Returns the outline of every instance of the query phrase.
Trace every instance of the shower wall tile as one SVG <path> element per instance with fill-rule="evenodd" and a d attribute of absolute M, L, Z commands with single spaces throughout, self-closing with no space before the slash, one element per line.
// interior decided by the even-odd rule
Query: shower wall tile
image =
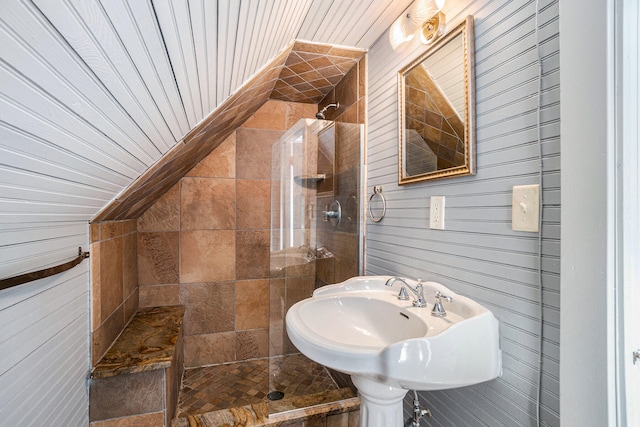
<path fill-rule="evenodd" d="M 243 360 L 255 358 L 266 357 L 269 355 L 269 350 L 268 343 L 269 333 L 267 329 L 255 329 L 251 330 L 241 331 L 236 332 L 236 360 Z"/>
<path fill-rule="evenodd" d="M 236 230 L 236 278 L 239 280 L 244 279 L 269 278 L 269 269 L 270 255 L 269 248 L 270 236 L 269 229 L 260 229 L 256 230 Z"/>
<path fill-rule="evenodd" d="M 236 242 L 234 230 L 195 230 L 193 231 L 181 231 L 180 236 L 180 283 L 211 282 L 233 280 L 235 276 Z"/>
<path fill-rule="evenodd" d="M 130 295 L 138 286 L 137 250 L 137 236 L 135 233 L 131 233 L 123 236 L 123 290 L 124 296 Z"/>
<path fill-rule="evenodd" d="M 179 183 L 175 185 L 142 215 L 138 220 L 138 231 L 178 231 L 180 226 L 180 190 Z"/>
<path fill-rule="evenodd" d="M 208 177 L 231 178 L 235 178 L 236 172 L 236 133 L 234 132 L 217 148 L 208 156 L 206 157 L 184 176 L 191 177 Z"/>
<path fill-rule="evenodd" d="M 196 367 L 231 362 L 236 360 L 235 353 L 235 332 L 227 332 L 223 333 L 188 336 L 184 336 L 184 359 L 185 367 Z"/>
<path fill-rule="evenodd" d="M 92 366 L 95 366 L 96 364 L 105 353 L 122 331 L 125 325 L 124 316 L 124 309 L 121 304 L 110 316 L 103 320 L 101 325 L 91 335 L 91 348 Z"/>
<path fill-rule="evenodd" d="M 178 269 L 179 251 L 179 232 L 140 232 L 138 235 L 138 279 L 140 285 L 167 284 L 178 283 L 179 279 Z"/>
<path fill-rule="evenodd" d="M 268 229 L 270 226 L 270 202 L 271 204 L 270 193 L 271 186 L 269 180 L 244 180 L 238 179 L 236 182 L 236 225 L 238 229 L 253 229 L 257 228 Z"/>
<path fill-rule="evenodd" d="M 185 336 L 234 331 L 235 317 L 235 282 L 219 282 L 217 283 L 204 283 L 182 284 L 180 288 L 180 303 L 186 307 L 183 325 Z"/>
<path fill-rule="evenodd" d="M 101 246 L 100 243 L 91 243 L 90 248 L 90 284 L 91 306 L 91 332 L 95 331 L 100 325 L 102 321 L 101 312 L 101 306 L 100 302 L 101 298 L 100 283 L 100 250 Z"/>
<path fill-rule="evenodd" d="M 270 101 L 192 169 L 138 219 L 138 257 L 139 307 L 183 304 L 187 307 L 184 321 L 186 366 L 199 366 L 233 361 L 269 353 L 269 327 L 280 328 L 278 341 L 279 355 L 284 353 L 284 280 L 278 289 L 281 294 L 272 299 L 269 279 L 269 267 L 271 183 L 271 146 L 287 129 L 301 118 L 313 118 L 318 108 L 313 104 L 300 104 L 278 101 Z M 296 269 L 298 275 L 312 275 L 315 268 L 312 264 Z M 279 318 L 279 323 L 270 323 L 270 313 Z"/>
<path fill-rule="evenodd" d="M 100 265 L 101 263 L 100 273 L 101 295 L 100 301 L 101 313 L 111 314 L 123 301 L 123 241 L 122 237 L 117 237 L 101 242 L 100 257 Z"/>
<path fill-rule="evenodd" d="M 126 323 L 135 312 L 138 306 L 137 253 L 137 236 L 135 220 L 91 224 L 95 238 L 99 239 L 90 245 L 91 254 L 90 261 L 91 317 L 92 364 L 95 364 L 119 334 Z"/>
<path fill-rule="evenodd" d="M 248 119 L 240 126 L 243 128 L 267 129 L 274 130 L 287 130 L 286 124 L 287 104 L 283 102 L 273 101 L 267 101 Z"/>
<path fill-rule="evenodd" d="M 233 229 L 235 225 L 235 183 L 234 179 L 216 178 L 192 178 L 186 177 L 181 180 L 181 213 L 180 218 L 181 230 L 212 229 Z"/>
<path fill-rule="evenodd" d="M 139 291 L 139 307 L 152 307 L 174 305 L 180 305 L 180 285 L 176 284 L 170 284 L 168 285 L 150 285 L 140 286 Z"/>
<path fill-rule="evenodd" d="M 236 331 L 260 328 L 267 328 L 269 324 L 269 279 L 262 280 L 244 280 L 236 282 L 236 314 L 236 326 Z"/>
<path fill-rule="evenodd" d="M 239 179 L 270 179 L 271 173 L 271 146 L 284 132 L 277 130 L 250 129 L 242 128 L 236 131 L 236 177 Z"/>

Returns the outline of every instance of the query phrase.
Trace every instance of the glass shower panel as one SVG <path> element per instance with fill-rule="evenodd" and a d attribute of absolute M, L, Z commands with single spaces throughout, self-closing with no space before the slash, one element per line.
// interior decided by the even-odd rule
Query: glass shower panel
<path fill-rule="evenodd" d="M 269 414 L 295 409 L 309 400 L 301 397 L 300 393 L 321 395 L 328 391 L 343 397 L 345 391 L 338 386 L 327 370 L 302 356 L 287 338 L 284 318 L 287 309 L 297 302 L 310 296 L 314 289 L 346 275 L 351 278 L 359 272 L 360 215 L 358 206 L 360 201 L 361 125 L 335 123 L 330 121 L 302 119 L 272 145 L 271 204 L 270 316 L 269 335 Z M 304 393 L 294 384 L 312 373 L 314 380 Z M 337 222 L 332 213 L 339 203 L 344 216 Z M 323 269 L 322 275 L 317 275 L 320 264 Z"/>

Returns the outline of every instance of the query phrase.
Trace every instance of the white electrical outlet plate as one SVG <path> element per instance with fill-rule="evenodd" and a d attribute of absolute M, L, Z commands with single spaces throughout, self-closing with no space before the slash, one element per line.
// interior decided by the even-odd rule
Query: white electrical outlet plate
<path fill-rule="evenodd" d="M 514 186 L 512 198 L 512 229 L 518 231 L 539 232 L 539 226 L 540 205 L 539 198 L 539 184 Z"/>
<path fill-rule="evenodd" d="M 432 229 L 437 229 L 444 230 L 445 196 L 431 196 L 430 201 L 430 210 L 429 227 Z"/>

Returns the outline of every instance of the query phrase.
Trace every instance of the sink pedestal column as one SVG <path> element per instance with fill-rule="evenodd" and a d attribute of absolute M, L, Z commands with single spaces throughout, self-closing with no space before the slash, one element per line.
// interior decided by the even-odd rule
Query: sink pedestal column
<path fill-rule="evenodd" d="M 359 427 L 403 427 L 403 399 L 408 390 L 393 387 L 376 382 L 367 378 L 357 376 L 353 375 L 352 380 L 360 395 L 360 416 Z"/>

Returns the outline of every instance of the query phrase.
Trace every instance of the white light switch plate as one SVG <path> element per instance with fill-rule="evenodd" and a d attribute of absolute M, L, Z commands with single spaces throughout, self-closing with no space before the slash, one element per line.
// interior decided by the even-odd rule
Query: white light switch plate
<path fill-rule="evenodd" d="M 430 214 L 429 227 L 432 229 L 438 229 L 443 230 L 444 228 L 445 196 L 431 196 L 430 201 Z"/>
<path fill-rule="evenodd" d="M 540 212 L 539 191 L 539 184 L 514 186 L 512 198 L 512 229 L 518 231 L 539 232 L 539 216 Z"/>

